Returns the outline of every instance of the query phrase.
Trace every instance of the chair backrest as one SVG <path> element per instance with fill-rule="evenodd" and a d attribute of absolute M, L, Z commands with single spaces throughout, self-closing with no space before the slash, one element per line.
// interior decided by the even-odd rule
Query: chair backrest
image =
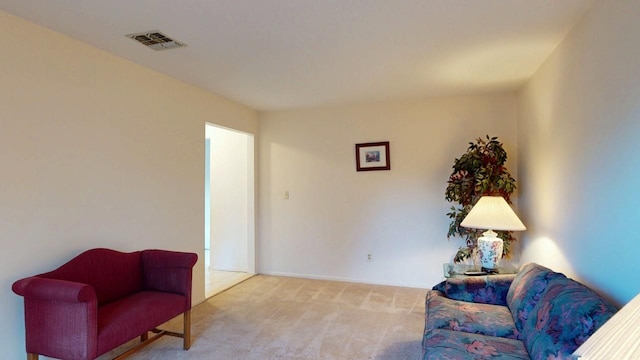
<path fill-rule="evenodd" d="M 197 261 L 197 254 L 191 253 L 161 250 L 152 249 L 141 251 L 143 274 L 143 289 L 151 291 L 159 291 L 170 292 L 180 294 L 186 297 L 186 310 L 191 308 L 192 288 L 192 269 Z"/>
<path fill-rule="evenodd" d="M 78 282 L 90 285 L 95 290 L 99 306 L 132 294 L 141 290 L 143 285 L 141 252 L 124 253 L 109 249 L 98 248 L 85 251 L 53 271 L 38 275 L 40 277 Z"/>

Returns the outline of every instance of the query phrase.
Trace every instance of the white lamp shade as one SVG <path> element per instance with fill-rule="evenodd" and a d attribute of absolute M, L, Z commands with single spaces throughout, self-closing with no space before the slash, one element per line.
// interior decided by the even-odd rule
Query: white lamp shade
<path fill-rule="evenodd" d="M 482 196 L 462 222 L 461 226 L 469 228 L 512 231 L 521 231 L 527 229 L 503 197 L 499 196 Z"/>

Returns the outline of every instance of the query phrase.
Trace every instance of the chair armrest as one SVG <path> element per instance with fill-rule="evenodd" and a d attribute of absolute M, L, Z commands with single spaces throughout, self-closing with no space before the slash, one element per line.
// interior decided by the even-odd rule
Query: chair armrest
<path fill-rule="evenodd" d="M 192 273 L 192 269 L 197 261 L 197 254 L 193 253 L 178 252 L 161 250 L 143 250 L 142 254 L 143 278 L 143 285 L 146 290 L 169 292 L 183 295 L 187 297 L 187 310 L 191 308 Z"/>
<path fill-rule="evenodd" d="M 96 300 L 96 295 L 94 290 L 90 285 L 75 282 L 37 277 L 29 277 L 17 281 L 13 284 L 12 289 L 15 293 L 24 297 L 43 300 L 66 302 L 88 302 L 92 300 Z"/>
<path fill-rule="evenodd" d="M 27 353 L 40 354 L 55 358 L 93 359 L 97 356 L 97 297 L 94 289 L 89 285 L 75 282 L 39 277 L 35 276 L 16 281 L 11 288 L 15 293 L 24 297 L 25 335 Z"/>
<path fill-rule="evenodd" d="M 506 297 L 510 286 L 516 274 L 505 274 L 503 275 L 473 276 L 461 276 L 450 278 L 435 286 L 433 290 L 440 290 L 449 298 L 456 300 L 479 303 L 502 305 L 506 305 Z"/>

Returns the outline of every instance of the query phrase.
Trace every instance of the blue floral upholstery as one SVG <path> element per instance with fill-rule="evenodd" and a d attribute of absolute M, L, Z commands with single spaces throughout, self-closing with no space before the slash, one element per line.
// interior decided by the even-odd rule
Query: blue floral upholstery
<path fill-rule="evenodd" d="M 425 328 L 423 339 L 423 359 L 443 359 L 447 360 L 524 359 L 544 360 L 573 359 L 571 355 L 580 345 L 616 312 L 615 308 L 583 285 L 537 264 L 526 264 L 515 276 L 502 278 L 498 276 L 450 278 L 427 293 L 426 303 Z"/>
<path fill-rule="evenodd" d="M 521 341 L 512 339 L 475 334 L 449 330 L 437 329 L 426 333 L 423 339 L 424 360 L 481 360 L 485 359 L 508 360 L 528 360 L 529 356 L 526 349 Z"/>
<path fill-rule="evenodd" d="M 509 289 L 507 296 L 507 304 L 512 314 L 518 333 L 522 333 L 524 324 L 544 293 L 548 286 L 550 281 L 560 278 L 566 278 L 563 274 L 554 272 L 547 268 L 533 263 L 531 263 L 523 266 L 514 279 L 513 284 Z"/>
<path fill-rule="evenodd" d="M 444 329 L 495 336 L 507 338 L 516 338 L 515 329 L 513 319 L 507 307 L 495 305 L 460 301 L 447 298 L 444 294 L 439 291 L 431 291 L 427 293 L 426 307 L 427 311 L 425 331 L 426 332 L 436 329 Z"/>
<path fill-rule="evenodd" d="M 500 305 L 506 305 L 507 296 L 510 286 L 516 275 L 512 274 L 507 274 L 503 275 L 479 276 L 469 277 L 451 278 L 433 288 L 440 290 L 445 293 L 448 298 L 471 302 Z"/>
<path fill-rule="evenodd" d="M 532 331 L 523 332 L 525 346 L 531 355 L 531 359 L 567 359 L 590 335 L 616 313 L 615 308 L 578 282 L 565 278 L 560 278 L 550 283 L 546 292 L 541 296 L 540 300 L 531 313 L 524 326 Z"/>

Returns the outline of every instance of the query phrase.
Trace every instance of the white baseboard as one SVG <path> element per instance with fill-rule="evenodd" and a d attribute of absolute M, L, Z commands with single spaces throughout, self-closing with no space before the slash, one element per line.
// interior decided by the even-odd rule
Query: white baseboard
<path fill-rule="evenodd" d="M 322 280 L 335 281 L 355 283 L 362 283 L 375 285 L 392 286 L 406 287 L 410 288 L 427 289 L 431 289 L 432 285 L 415 283 L 405 283 L 385 282 L 381 282 L 361 279 L 351 278 L 335 277 L 318 275 L 304 274 L 291 273 L 281 272 L 259 272 L 258 275 L 264 275 L 279 276 L 301 278 Z"/>

